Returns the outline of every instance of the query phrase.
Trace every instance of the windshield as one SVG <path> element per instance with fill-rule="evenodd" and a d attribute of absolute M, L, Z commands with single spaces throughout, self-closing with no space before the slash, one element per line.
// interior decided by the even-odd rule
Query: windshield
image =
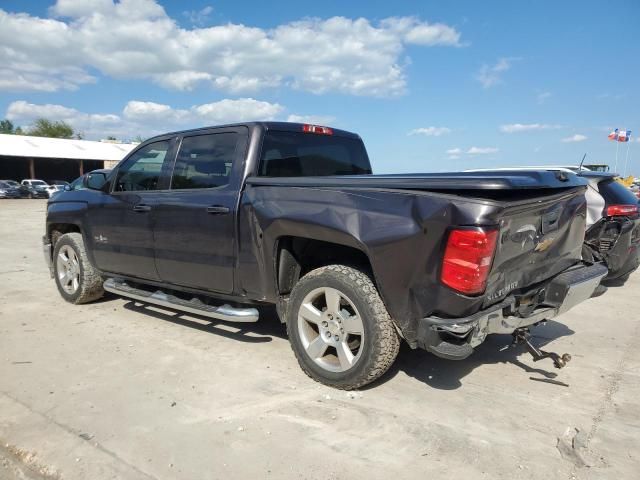
<path fill-rule="evenodd" d="M 13 180 L 5 180 L 3 182 L 11 186 L 19 186 L 19 183 Z"/>
<path fill-rule="evenodd" d="M 31 185 L 38 186 L 47 186 L 47 185 L 44 181 L 38 180 L 32 180 L 31 183 Z"/>
<path fill-rule="evenodd" d="M 259 171 L 260 176 L 278 177 L 295 176 L 321 176 L 371 174 L 371 167 L 363 143 L 360 139 L 331 135 L 323 135 L 284 131 L 268 131 L 265 135 L 263 143 Z"/>

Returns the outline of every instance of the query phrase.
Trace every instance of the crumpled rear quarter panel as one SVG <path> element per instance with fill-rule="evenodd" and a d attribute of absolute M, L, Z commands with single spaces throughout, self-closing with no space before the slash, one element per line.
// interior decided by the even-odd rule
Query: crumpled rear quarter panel
<path fill-rule="evenodd" d="M 486 200 L 468 200 L 448 195 L 423 192 L 315 188 L 311 187 L 249 186 L 244 193 L 240 207 L 239 284 L 249 297 L 273 302 L 277 299 L 275 262 L 277 240 L 283 236 L 297 236 L 341 244 L 359 249 L 368 255 L 378 288 L 387 308 L 408 341 L 412 342 L 416 335 L 417 320 L 439 309 L 455 316 L 468 314 L 481 307 L 482 297 L 472 298 L 464 297 L 441 285 L 438 280 L 446 232 L 451 225 L 497 224 L 498 207 Z"/>

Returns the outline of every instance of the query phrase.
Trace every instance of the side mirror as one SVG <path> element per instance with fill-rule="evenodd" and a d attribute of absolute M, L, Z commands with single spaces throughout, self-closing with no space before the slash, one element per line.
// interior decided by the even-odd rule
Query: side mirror
<path fill-rule="evenodd" d="M 71 191 L 71 186 L 66 184 L 65 186 L 64 184 L 63 190 L 66 191 Z"/>
<path fill-rule="evenodd" d="M 106 180 L 106 174 L 99 172 L 95 172 L 97 173 L 92 173 L 87 175 L 84 182 L 86 188 L 94 190 L 102 190 L 105 184 Z"/>

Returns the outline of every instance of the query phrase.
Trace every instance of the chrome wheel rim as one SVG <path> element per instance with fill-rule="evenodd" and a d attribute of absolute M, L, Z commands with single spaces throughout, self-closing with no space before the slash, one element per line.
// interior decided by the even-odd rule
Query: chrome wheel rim
<path fill-rule="evenodd" d="M 354 367 L 360 358 L 363 350 L 365 333 L 363 321 L 353 302 L 343 293 L 336 289 L 328 287 L 322 287 L 311 291 L 303 300 L 298 313 L 298 328 L 299 336 L 306 354 L 317 365 L 326 370 L 337 373 L 346 371 Z"/>
<path fill-rule="evenodd" d="M 63 289 L 68 294 L 73 294 L 79 289 L 80 275 L 80 268 L 78 258 L 76 252 L 69 245 L 65 245 L 60 248 L 56 261 L 56 270 L 59 283 Z"/>

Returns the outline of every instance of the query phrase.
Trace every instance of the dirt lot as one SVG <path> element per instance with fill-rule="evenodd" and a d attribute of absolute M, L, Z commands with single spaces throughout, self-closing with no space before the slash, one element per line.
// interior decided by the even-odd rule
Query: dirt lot
<path fill-rule="evenodd" d="M 87 306 L 73 306 L 61 300 L 43 262 L 40 246 L 46 202 L 0 200 L 0 478 L 122 479 L 273 478 L 335 479 L 429 478 L 636 479 L 640 470 L 640 318 L 637 313 L 640 275 L 634 275 L 624 288 L 612 288 L 603 296 L 586 302 L 556 321 L 535 329 L 536 342 L 556 351 L 572 353 L 573 360 L 565 370 L 555 370 L 550 361 L 534 362 L 520 350 L 498 351 L 511 337 L 495 336 L 465 362 L 449 362 L 404 347 L 394 368 L 381 381 L 364 391 L 347 393 L 326 388 L 308 379 L 298 368 L 279 321 L 269 317 L 244 329 L 152 308 L 114 297 Z M 557 442 L 570 429 L 569 441 Z"/>

